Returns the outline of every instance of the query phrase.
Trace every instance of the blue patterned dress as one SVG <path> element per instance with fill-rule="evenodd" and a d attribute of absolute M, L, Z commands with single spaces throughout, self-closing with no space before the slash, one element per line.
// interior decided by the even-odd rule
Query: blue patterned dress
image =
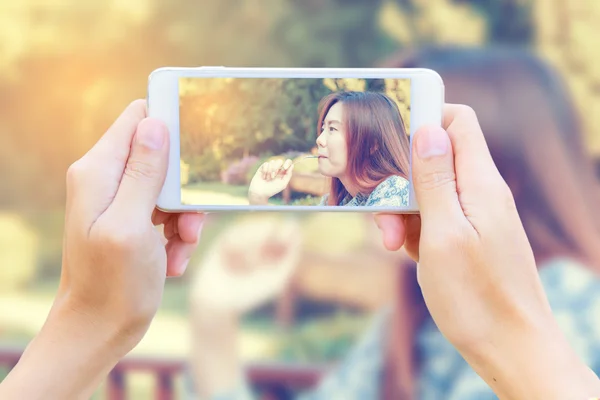
<path fill-rule="evenodd" d="M 571 345 L 583 360 L 596 374 L 600 374 L 600 278 L 580 264 L 568 259 L 556 259 L 545 264 L 540 270 L 540 276 L 555 317 Z M 418 400 L 491 400 L 497 398 L 488 386 L 470 367 L 439 331 L 432 320 L 427 319 L 417 333 L 415 344 L 421 359 L 417 380 Z M 365 335 L 336 369 L 326 376 L 314 390 L 301 394 L 299 400 L 338 399 L 351 400 L 379 399 L 381 378 L 385 362 L 384 351 L 391 313 L 388 309 L 377 314 Z M 243 381 L 239 387 L 212 398 L 226 400 L 254 399 Z"/>
<path fill-rule="evenodd" d="M 354 197 L 348 196 L 342 200 L 340 206 L 364 206 L 407 207 L 409 204 L 409 196 L 410 192 L 409 181 L 399 176 L 390 176 L 383 181 L 372 191 L 370 195 L 358 194 Z M 321 199 L 320 206 L 327 205 L 328 193 Z"/>

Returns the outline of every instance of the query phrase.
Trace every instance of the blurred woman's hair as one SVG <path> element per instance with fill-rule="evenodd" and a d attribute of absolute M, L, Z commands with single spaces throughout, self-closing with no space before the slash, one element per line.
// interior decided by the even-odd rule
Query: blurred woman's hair
<path fill-rule="evenodd" d="M 391 66 L 431 68 L 440 74 L 445 84 L 446 102 L 467 104 L 475 110 L 494 160 L 513 193 L 521 218 L 538 261 L 556 257 L 573 257 L 600 271 L 600 214 L 597 210 L 600 200 L 599 187 L 592 158 L 587 152 L 583 132 L 570 95 L 558 75 L 549 65 L 525 50 L 498 49 L 431 48 L 420 51 L 408 53 L 386 63 Z"/>
<path fill-rule="evenodd" d="M 518 210 L 539 266 L 546 260 L 561 257 L 576 259 L 600 273 L 600 213 L 596 210 L 600 202 L 599 186 L 591 156 L 587 153 L 583 132 L 571 97 L 557 73 L 545 62 L 525 50 L 503 48 L 473 49 L 454 47 L 430 48 L 404 53 L 383 63 L 381 67 L 412 68 L 429 68 L 438 72 L 444 81 L 446 102 L 466 104 L 475 110 L 493 158 L 500 172 L 513 192 Z M 401 268 L 398 287 L 403 292 L 398 295 L 391 337 L 390 362 L 385 388 L 388 398 L 397 398 L 399 390 L 413 389 L 415 365 L 418 355 L 414 353 L 415 334 L 426 312 L 417 284 L 414 268 Z"/>
<path fill-rule="evenodd" d="M 342 123 L 346 131 L 347 155 L 347 166 L 346 173 L 351 183 L 362 193 L 369 193 L 384 180 L 393 175 L 400 176 L 408 180 L 409 166 L 409 141 L 404 123 L 397 104 L 384 94 L 375 92 L 364 92 L 344 91 L 330 94 L 322 99 L 319 105 L 318 133 L 322 131 L 325 118 L 330 109 L 335 104 L 340 102 L 343 106 L 343 119 Z M 328 202 L 329 205 L 338 205 L 349 193 L 338 178 L 332 178 Z"/>

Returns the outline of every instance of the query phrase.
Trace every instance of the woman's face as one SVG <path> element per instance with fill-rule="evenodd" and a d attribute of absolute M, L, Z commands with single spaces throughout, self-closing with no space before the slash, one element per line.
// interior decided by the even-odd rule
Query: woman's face
<path fill-rule="evenodd" d="M 347 156 L 346 131 L 343 122 L 343 107 L 342 103 L 338 102 L 331 107 L 326 115 L 321 128 L 321 132 L 316 141 L 319 157 L 318 162 L 319 172 L 324 175 L 330 177 L 340 178 L 345 174 L 347 165 Z"/>

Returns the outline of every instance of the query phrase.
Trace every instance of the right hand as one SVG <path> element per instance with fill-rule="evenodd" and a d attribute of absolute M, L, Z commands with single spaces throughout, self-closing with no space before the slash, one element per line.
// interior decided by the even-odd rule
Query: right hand
<path fill-rule="evenodd" d="M 378 215 L 376 221 L 384 236 L 384 243 L 388 249 L 398 249 L 403 243 L 407 251 L 418 263 L 417 278 L 431 316 L 443 334 L 501 398 L 585 398 L 600 390 L 599 381 L 579 360 L 566 341 L 553 317 L 539 277 L 534 256 L 518 214 L 512 194 L 493 162 L 475 113 L 467 106 L 446 105 L 443 127 L 423 127 L 415 134 L 413 150 L 413 183 L 421 215 Z"/>
<path fill-rule="evenodd" d="M 192 287 L 192 305 L 198 309 L 210 309 L 214 311 L 224 311 L 239 314 L 252 310 L 281 293 L 289 282 L 299 262 L 302 240 L 300 226 L 295 218 L 283 218 L 279 216 L 252 215 L 235 222 L 219 236 L 206 253 Z"/>
<path fill-rule="evenodd" d="M 249 188 L 249 196 L 253 203 L 260 202 L 266 203 L 268 199 L 284 190 L 288 185 L 291 179 L 293 170 L 293 163 L 291 159 L 287 159 L 285 162 L 281 159 L 275 159 L 262 164 L 257 171 L 251 181 Z"/>
<path fill-rule="evenodd" d="M 418 262 L 417 276 L 427 305 L 440 330 L 455 344 L 465 348 L 485 340 L 493 330 L 493 319 L 500 317 L 507 321 L 524 318 L 523 312 L 532 313 L 526 317 L 548 317 L 550 309 L 540 282 L 533 253 L 521 222 L 510 190 L 494 164 L 474 112 L 469 107 L 452 105 L 445 108 L 444 129 L 437 127 L 425 127 L 416 132 L 413 149 L 413 183 L 421 214 L 400 216 L 380 215 L 376 217 L 379 227 L 383 230 L 386 246 L 390 247 L 394 240 L 389 240 L 394 230 L 398 241 L 405 234 L 404 246 L 410 256 Z"/>

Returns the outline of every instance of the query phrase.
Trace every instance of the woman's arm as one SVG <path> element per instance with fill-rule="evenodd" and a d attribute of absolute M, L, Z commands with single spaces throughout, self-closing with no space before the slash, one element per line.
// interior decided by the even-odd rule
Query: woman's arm
<path fill-rule="evenodd" d="M 252 395 L 242 369 L 242 361 L 240 357 L 239 340 L 239 317 L 234 313 L 200 306 L 193 310 L 192 323 L 192 345 L 191 362 L 193 384 L 197 397 L 209 399 L 215 398 L 224 399 L 251 399 Z"/>
<path fill-rule="evenodd" d="M 209 398 L 245 399 L 251 397 L 243 372 L 239 346 L 240 320 L 241 316 L 274 298 L 285 289 L 299 261 L 301 245 L 300 229 L 295 219 L 285 219 L 276 215 L 270 216 L 260 215 L 236 221 L 219 235 L 201 261 L 191 289 L 192 349 L 191 361 L 196 389 L 200 394 Z"/>

